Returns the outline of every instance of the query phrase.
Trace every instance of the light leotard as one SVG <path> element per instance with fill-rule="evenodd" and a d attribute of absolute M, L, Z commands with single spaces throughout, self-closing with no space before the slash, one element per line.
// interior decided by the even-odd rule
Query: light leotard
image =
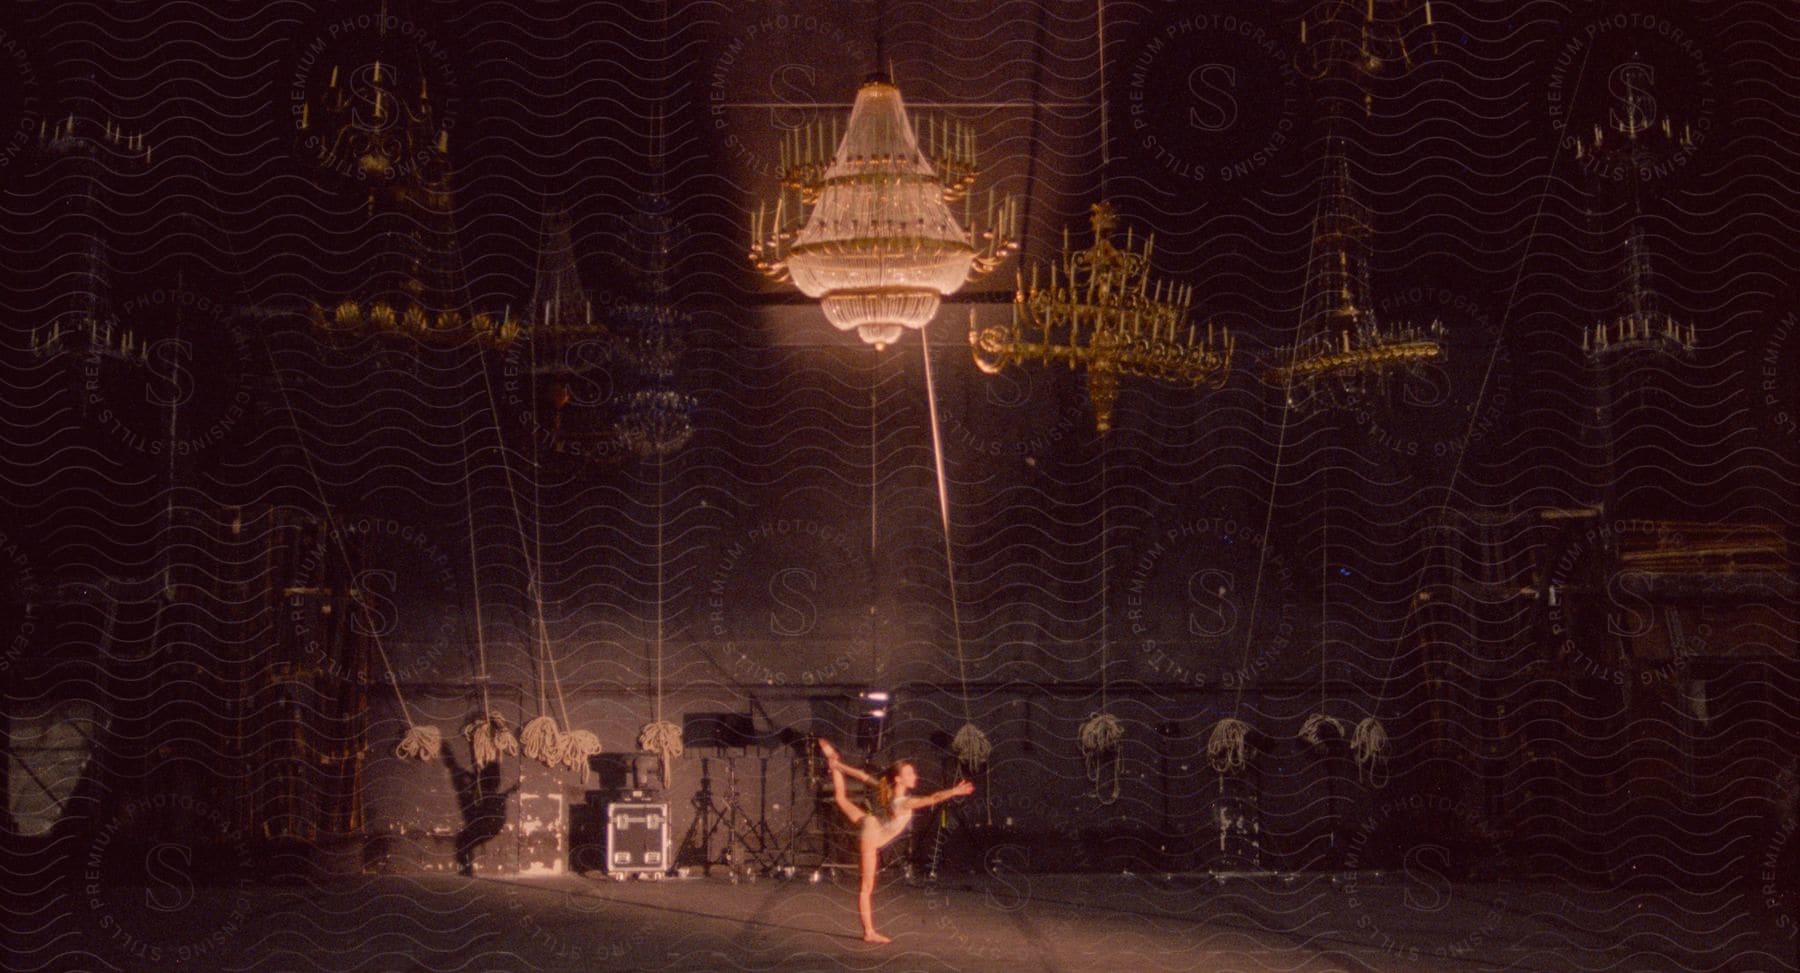
<path fill-rule="evenodd" d="M 873 842 L 876 848 L 883 847 L 895 839 L 907 828 L 913 815 L 910 797 L 897 796 L 890 805 L 890 813 L 884 817 L 873 813 L 868 814 L 863 818 L 861 826 L 861 839 L 863 843 Z"/>

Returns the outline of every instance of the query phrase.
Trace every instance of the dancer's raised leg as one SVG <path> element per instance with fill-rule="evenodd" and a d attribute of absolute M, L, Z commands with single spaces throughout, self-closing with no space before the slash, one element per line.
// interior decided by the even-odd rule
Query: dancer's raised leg
<path fill-rule="evenodd" d="M 832 776 L 835 802 L 852 825 L 859 826 L 868 812 L 854 803 L 848 798 L 845 778 L 847 768 L 843 765 L 836 749 L 830 742 L 821 738 L 818 743 L 827 760 Z"/>

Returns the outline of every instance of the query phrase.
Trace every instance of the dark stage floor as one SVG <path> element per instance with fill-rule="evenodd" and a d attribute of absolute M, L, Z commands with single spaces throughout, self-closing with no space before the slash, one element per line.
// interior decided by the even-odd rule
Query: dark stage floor
<path fill-rule="evenodd" d="M 1245 877 L 1011 874 L 949 878 L 933 887 L 889 880 L 876 894 L 877 922 L 896 942 L 875 947 L 860 942 L 851 877 L 734 884 L 718 879 L 617 882 L 573 876 L 513 879 L 368 877 L 268 886 L 208 887 L 183 906 L 131 912 L 132 902 L 157 902 L 157 890 L 113 890 L 96 905 L 64 900 L 65 920 L 78 912 L 91 934 L 66 940 L 63 959 L 91 969 L 408 971 L 797 970 L 1095 971 L 1109 973 L 1158 971 L 1793 970 L 1796 965 L 1794 927 L 1746 892 L 1705 899 L 1515 883 L 1439 885 L 1371 875 Z"/>

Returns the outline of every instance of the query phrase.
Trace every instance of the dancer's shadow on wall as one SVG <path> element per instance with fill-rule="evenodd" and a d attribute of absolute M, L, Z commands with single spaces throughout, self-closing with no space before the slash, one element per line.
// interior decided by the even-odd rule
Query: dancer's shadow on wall
<path fill-rule="evenodd" d="M 509 788 L 502 789 L 502 772 L 498 762 L 486 764 L 474 769 L 460 767 L 447 746 L 441 756 L 450 774 L 464 824 L 456 839 L 455 860 L 459 874 L 472 877 L 475 856 L 478 849 L 505 829 L 507 817 L 507 801 L 519 788 L 517 781 Z"/>

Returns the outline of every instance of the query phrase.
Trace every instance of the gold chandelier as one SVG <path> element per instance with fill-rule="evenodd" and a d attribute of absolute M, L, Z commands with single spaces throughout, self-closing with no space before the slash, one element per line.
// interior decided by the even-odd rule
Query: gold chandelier
<path fill-rule="evenodd" d="M 1112 205 L 1102 201 L 1091 208 L 1094 243 L 1084 251 L 1072 251 L 1066 228 L 1061 257 L 1049 265 L 1047 286 L 1040 286 L 1039 269 L 1034 265 L 1029 285 L 1019 274 L 1010 324 L 971 331 L 969 338 L 975 364 L 984 374 L 996 374 L 1009 365 L 1060 363 L 1085 370 L 1098 432 L 1108 432 L 1122 376 L 1140 377 L 1197 387 L 1222 387 L 1229 373 L 1235 343 L 1226 328 L 1216 332 L 1209 321 L 1204 334 L 1187 321 L 1193 298 L 1192 287 L 1151 280 L 1152 239 L 1145 240 L 1142 252 L 1136 251 L 1133 233 L 1129 229 L 1123 250 L 1110 241 L 1119 220 Z"/>
<path fill-rule="evenodd" d="M 1372 302 L 1368 254 L 1371 232 L 1366 211 L 1352 195 L 1347 159 L 1338 151 L 1328 159 L 1328 181 L 1314 225 L 1307 290 L 1302 307 L 1302 336 L 1279 356 L 1286 361 L 1264 368 L 1263 380 L 1282 388 L 1286 406 L 1297 409 L 1333 407 L 1369 402 L 1378 393 L 1428 362 L 1446 357 L 1442 323 L 1386 325 L 1378 320 Z"/>
<path fill-rule="evenodd" d="M 300 148 L 322 169 L 367 185 L 367 213 L 392 219 L 401 229 L 388 229 L 383 239 L 393 247 L 382 255 L 389 267 L 360 294 L 311 304 L 308 315 L 315 329 L 332 336 L 400 335 L 431 345 L 453 345 L 472 340 L 486 346 L 505 347 L 518 338 L 522 324 L 510 313 L 468 313 L 460 309 L 461 275 L 454 223 L 448 131 L 439 119 L 423 76 L 414 92 L 392 65 L 379 59 L 358 65 L 351 55 L 346 77 L 334 66 L 324 89 L 305 93 L 299 123 Z M 386 37 L 386 4 L 381 7 L 382 37 Z"/>
<path fill-rule="evenodd" d="M 1444 357 L 1443 327 L 1437 319 L 1423 327 L 1411 325 L 1388 329 L 1375 324 L 1365 309 L 1347 304 L 1333 312 L 1340 323 L 1293 346 L 1288 364 L 1264 369 L 1265 380 L 1283 387 L 1289 407 L 1302 408 L 1309 405 L 1344 404 L 1338 393 L 1352 399 L 1371 395 L 1380 383 L 1405 370 Z"/>
<path fill-rule="evenodd" d="M 1434 21 L 1430 0 L 1424 0 L 1416 13 L 1411 0 L 1385 0 L 1379 12 L 1375 0 L 1328 0 L 1313 10 L 1310 37 L 1308 19 L 1300 20 L 1296 68 L 1316 81 L 1331 75 L 1360 75 L 1366 78 L 1402 73 L 1413 68 L 1415 51 L 1420 48 L 1435 52 Z M 1364 111 L 1372 108 L 1372 94 L 1364 90 Z M 1424 28 L 1422 36 L 1414 35 Z"/>
<path fill-rule="evenodd" d="M 333 66 L 325 91 L 302 101 L 299 128 L 303 149 L 309 150 L 318 165 L 371 182 L 371 198 L 380 184 L 405 176 L 407 168 L 442 168 L 448 164 L 448 130 L 438 124 L 426 81 L 421 77 L 416 98 L 409 99 L 398 89 L 398 80 L 391 64 L 385 74 L 380 59 L 351 71 L 356 88 L 368 92 L 365 98 L 352 93 L 352 84 L 340 84 L 340 68 Z"/>
<path fill-rule="evenodd" d="M 749 257 L 758 270 L 776 281 L 790 281 L 809 297 L 819 299 L 827 319 L 840 330 L 853 331 L 879 350 L 909 330 L 920 330 L 936 316 L 941 297 L 954 293 L 969 279 L 992 271 L 1017 248 L 1018 201 L 996 199 L 990 191 L 985 214 L 979 214 L 967 192 L 975 177 L 973 134 L 965 127 L 942 121 L 927 123 L 923 148 L 896 85 L 878 74 L 861 85 L 840 141 L 836 123 L 806 127 L 787 139 L 782 152 L 783 177 L 772 218 L 765 203 L 754 215 Z M 960 226 L 948 204 L 964 201 L 964 218 Z"/>
<path fill-rule="evenodd" d="M 1600 123 L 1593 124 L 1591 138 L 1574 140 L 1574 157 L 1601 182 L 1622 173 L 1633 182 L 1631 226 L 1625 241 L 1626 257 L 1623 292 L 1624 312 L 1582 329 L 1583 353 L 1594 361 L 1640 351 L 1682 355 L 1694 352 L 1697 333 L 1691 322 L 1686 326 L 1658 308 L 1660 299 L 1653 287 L 1649 248 L 1643 230 L 1637 225 L 1641 212 L 1636 176 L 1658 149 L 1673 146 L 1691 151 L 1693 144 L 1690 127 L 1683 123 L 1678 134 L 1671 116 L 1653 117 L 1654 103 L 1646 105 L 1637 88 L 1628 84 L 1617 109 L 1610 113 L 1609 125 L 1618 135 L 1609 142 Z"/>
<path fill-rule="evenodd" d="M 457 344 L 472 338 L 485 345 L 505 347 L 517 339 L 521 325 L 508 311 L 496 317 L 482 312 L 468 317 L 454 308 L 433 312 L 415 300 L 392 301 L 380 299 L 364 302 L 346 298 L 328 311 L 318 304 L 311 305 L 309 317 L 315 328 L 327 334 L 351 335 L 386 334 L 407 336 L 426 344 Z"/>
<path fill-rule="evenodd" d="M 1627 261 L 1624 293 L 1626 310 L 1612 319 L 1594 323 L 1590 329 L 1583 329 L 1582 350 L 1591 358 L 1613 357 L 1636 351 L 1660 352 L 1673 355 L 1682 355 L 1695 351 L 1696 331 L 1691 322 L 1685 328 L 1670 315 L 1657 310 L 1658 298 L 1650 283 L 1649 253 L 1642 230 L 1634 226 L 1627 239 Z"/>
<path fill-rule="evenodd" d="M 1324 187 L 1314 222 L 1299 336 L 1261 374 L 1266 382 L 1281 387 L 1287 408 L 1304 409 L 1367 405 L 1427 363 L 1446 356 L 1442 322 L 1390 325 L 1377 320 L 1372 293 L 1370 259 L 1372 231 L 1368 211 L 1353 194 L 1340 108 L 1334 102 L 1328 121 Z M 1309 78 L 1334 81 L 1358 93 L 1365 115 L 1373 112 L 1374 85 L 1383 75 L 1410 70 L 1419 44 L 1430 47 L 1434 19 L 1428 0 L 1417 15 L 1410 0 L 1387 1 L 1378 12 L 1376 1 L 1330 0 L 1317 9 L 1311 26 L 1302 20 L 1297 65 Z M 1412 35 L 1419 29 L 1427 31 L 1421 39 Z"/>
<path fill-rule="evenodd" d="M 29 350 L 34 357 L 49 359 L 67 353 L 94 361 L 147 362 L 150 343 L 119 322 L 110 302 L 111 277 L 109 248 L 100 230 L 87 230 L 83 234 L 81 285 L 73 296 L 75 306 L 30 331 Z M 99 226 L 100 167 L 97 163 L 103 152 L 115 166 L 122 161 L 150 161 L 151 151 L 140 134 L 126 135 L 118 124 L 103 120 L 96 134 L 89 119 L 72 114 L 64 121 L 52 124 L 40 121 L 39 145 L 49 158 L 66 160 L 77 168 L 83 187 L 79 201 L 69 208 L 82 212 L 89 226 Z"/>

